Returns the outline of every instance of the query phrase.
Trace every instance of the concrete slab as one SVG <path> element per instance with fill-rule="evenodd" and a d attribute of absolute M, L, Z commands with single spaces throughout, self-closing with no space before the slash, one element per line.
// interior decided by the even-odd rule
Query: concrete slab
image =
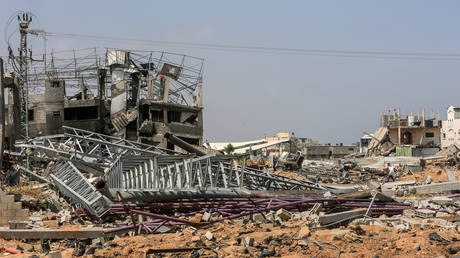
<path fill-rule="evenodd" d="M 460 191 L 460 182 L 447 182 L 443 183 L 439 183 L 426 185 L 415 186 L 409 187 L 411 193 L 414 189 L 417 194 L 424 194 L 441 193 L 455 191 Z"/>
<path fill-rule="evenodd" d="M 70 230 L 64 230 L 42 229 L 16 229 L 12 230 L 5 228 L 0 228 L 0 238 L 7 239 L 82 239 L 103 237 L 104 229 L 92 229 Z"/>
<path fill-rule="evenodd" d="M 412 185 L 416 183 L 416 181 L 414 180 L 407 180 L 405 181 L 401 181 L 389 182 L 382 185 L 382 190 L 383 188 L 390 189 L 400 186 L 411 185 Z"/>
<path fill-rule="evenodd" d="M 360 209 L 355 209 L 353 210 L 336 213 L 328 214 L 322 215 L 324 216 L 319 217 L 319 221 L 321 225 L 325 225 L 347 219 L 351 219 L 357 216 L 365 215 L 367 210 L 368 209 L 362 208 L 358 208 Z"/>

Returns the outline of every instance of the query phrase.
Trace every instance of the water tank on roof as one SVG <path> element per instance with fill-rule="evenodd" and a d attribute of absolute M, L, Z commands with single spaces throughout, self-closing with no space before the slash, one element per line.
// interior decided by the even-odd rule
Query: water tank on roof
<path fill-rule="evenodd" d="M 415 116 L 411 115 L 409 115 L 408 118 L 408 125 L 410 126 L 414 126 L 415 118 Z"/>

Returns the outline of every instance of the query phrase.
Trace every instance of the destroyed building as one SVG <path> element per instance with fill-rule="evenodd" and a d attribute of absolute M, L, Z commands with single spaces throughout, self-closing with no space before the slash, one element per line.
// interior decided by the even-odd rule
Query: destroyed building
<path fill-rule="evenodd" d="M 442 121 L 442 129 L 441 146 L 442 148 L 446 148 L 454 144 L 460 145 L 460 108 L 455 108 L 454 106 L 450 106 L 447 110 L 447 120 Z"/>
<path fill-rule="evenodd" d="M 380 121 L 380 127 L 373 135 L 368 147 L 368 154 L 378 154 L 387 155 L 394 151 L 397 156 L 429 156 L 438 152 L 441 146 L 441 132 L 442 124 L 438 112 L 438 119 L 435 119 L 433 111 L 431 114 L 431 118 L 427 118 L 425 111 L 414 113 L 402 115 L 400 111 L 395 111 L 382 115 Z"/>
<path fill-rule="evenodd" d="M 5 109 L 6 117 L 6 141 L 9 147 L 13 146 L 15 140 L 19 138 L 20 124 L 28 121 L 28 137 L 45 135 L 60 134 L 64 132 L 62 126 L 68 126 L 94 132 L 117 136 L 126 139 L 154 145 L 164 148 L 174 149 L 174 145 L 169 144 L 164 135 L 171 134 L 190 144 L 201 145 L 203 133 L 202 78 L 203 59 L 170 53 L 150 51 L 146 52 L 112 49 L 107 49 L 103 55 L 99 55 L 95 49 L 73 51 L 70 55 L 53 53 L 45 56 L 48 61 L 32 61 L 29 66 L 28 81 L 28 113 L 21 116 L 19 107 L 20 91 L 17 81 L 12 73 L 9 74 L 10 80 L 6 80 L 8 90 L 8 102 Z M 7 72 L 13 72 L 10 66 L 6 66 Z"/>
<path fill-rule="evenodd" d="M 357 145 L 346 145 L 340 144 L 332 145 L 328 144 L 326 145 L 315 145 L 306 147 L 306 155 L 307 159 L 337 159 L 342 158 L 350 154 L 356 153 L 359 152 L 359 146 Z"/>

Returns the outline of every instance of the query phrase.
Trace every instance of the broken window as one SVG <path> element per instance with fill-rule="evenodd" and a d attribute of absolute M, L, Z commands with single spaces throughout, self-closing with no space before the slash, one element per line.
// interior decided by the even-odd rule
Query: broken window
<path fill-rule="evenodd" d="M 60 82 L 58 80 L 54 80 L 53 82 L 52 80 L 52 87 L 56 88 L 60 87 Z"/>
<path fill-rule="evenodd" d="M 149 120 L 149 110 L 148 105 L 140 105 L 139 107 L 139 111 L 141 119 L 141 121 L 148 120 Z"/>
<path fill-rule="evenodd" d="M 182 122 L 192 124 L 194 125 L 197 124 L 198 120 L 198 116 L 197 114 L 193 114 L 191 115 Z"/>
<path fill-rule="evenodd" d="M 28 112 L 28 121 L 34 121 L 34 109 L 29 109 Z"/>
<path fill-rule="evenodd" d="M 434 137 L 434 133 L 432 132 L 427 132 L 426 134 L 425 132 L 425 137 L 428 138 L 433 138 Z"/>
<path fill-rule="evenodd" d="M 164 117 L 163 113 L 164 114 L 163 110 L 151 110 L 152 121 L 155 122 L 164 122 Z M 168 116 L 169 118 L 169 114 L 168 112 Z"/>
<path fill-rule="evenodd" d="M 64 120 L 81 120 L 94 119 L 98 119 L 98 107 L 96 106 L 86 106 L 82 107 L 77 107 L 65 108 L 64 111 Z"/>
<path fill-rule="evenodd" d="M 168 119 L 168 123 L 175 122 L 180 122 L 181 116 L 181 112 L 177 111 L 168 111 L 167 114 Z"/>

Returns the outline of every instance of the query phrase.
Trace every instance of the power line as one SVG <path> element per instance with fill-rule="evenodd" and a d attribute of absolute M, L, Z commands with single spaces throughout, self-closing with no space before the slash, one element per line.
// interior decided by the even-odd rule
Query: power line
<path fill-rule="evenodd" d="M 51 36 L 65 38 L 72 38 L 89 40 L 110 41 L 114 40 L 145 44 L 162 45 L 185 48 L 195 48 L 209 50 L 230 51 L 237 52 L 260 53 L 280 54 L 307 55 L 323 56 L 344 57 L 375 58 L 394 58 L 430 60 L 460 60 L 460 53 L 440 53 L 418 52 L 399 52 L 377 51 L 345 50 L 305 49 L 307 48 L 287 48 L 275 47 L 253 46 L 238 45 L 222 44 L 215 44 L 175 41 L 166 41 L 128 38 L 77 34 L 50 32 L 47 32 L 47 36 Z"/>

